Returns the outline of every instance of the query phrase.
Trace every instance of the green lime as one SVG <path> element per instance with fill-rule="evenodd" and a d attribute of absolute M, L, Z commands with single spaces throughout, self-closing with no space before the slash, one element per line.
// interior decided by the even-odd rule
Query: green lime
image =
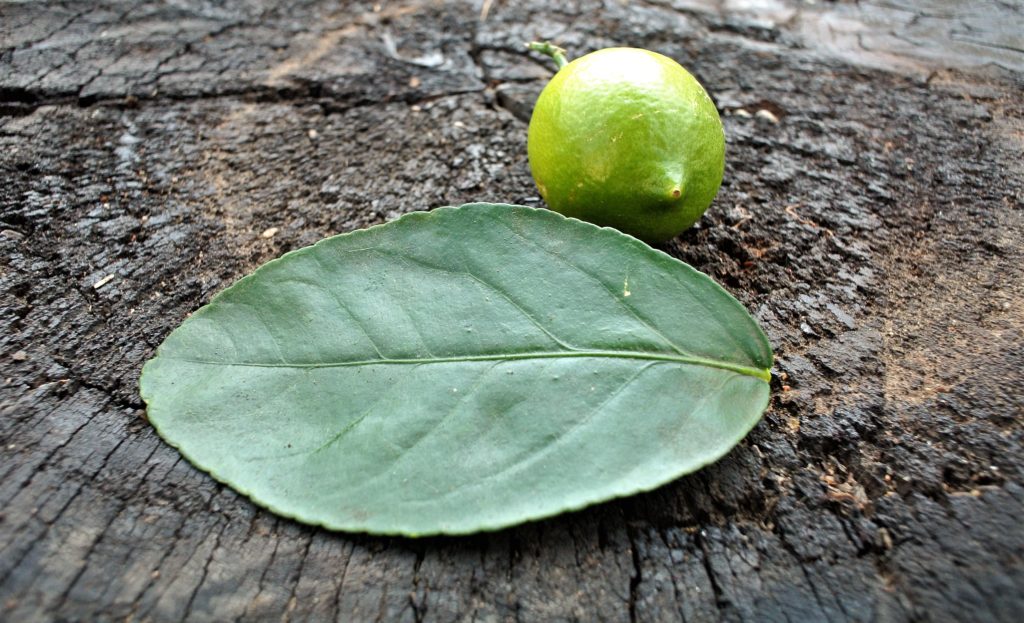
<path fill-rule="evenodd" d="M 706 91 L 692 75 L 670 58 L 650 51 L 631 48 L 609 48 L 590 53 L 561 67 L 540 95 L 533 112 L 528 132 L 528 153 L 532 175 L 548 207 L 564 215 L 615 228 L 649 242 L 667 241 L 692 225 L 710 205 L 721 184 L 724 168 L 724 131 L 717 111 Z M 548 44 L 531 44 L 532 49 L 561 51 Z M 565 58 L 552 54 L 561 65 Z"/>

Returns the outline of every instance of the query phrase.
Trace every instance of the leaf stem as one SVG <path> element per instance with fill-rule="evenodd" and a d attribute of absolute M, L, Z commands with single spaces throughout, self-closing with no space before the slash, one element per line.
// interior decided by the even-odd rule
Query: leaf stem
<path fill-rule="evenodd" d="M 534 42 L 526 43 L 526 47 L 532 50 L 546 55 L 553 59 L 558 71 L 568 63 L 565 49 L 554 45 L 550 42 Z"/>

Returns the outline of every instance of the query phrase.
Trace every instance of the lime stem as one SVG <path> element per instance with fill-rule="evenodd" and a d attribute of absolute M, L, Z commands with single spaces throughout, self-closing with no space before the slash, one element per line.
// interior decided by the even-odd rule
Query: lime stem
<path fill-rule="evenodd" d="M 566 56 L 566 50 L 560 47 L 556 46 L 550 42 L 538 42 L 534 41 L 526 44 L 529 49 L 546 55 L 553 59 L 556 65 L 558 71 L 568 63 Z"/>

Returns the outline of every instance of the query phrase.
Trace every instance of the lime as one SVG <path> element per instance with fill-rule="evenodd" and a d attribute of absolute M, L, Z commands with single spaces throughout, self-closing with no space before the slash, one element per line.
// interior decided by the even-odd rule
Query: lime
<path fill-rule="evenodd" d="M 529 165 L 538 190 L 551 209 L 571 217 L 615 228 L 651 243 L 668 240 L 692 225 L 710 205 L 721 184 L 724 168 L 724 131 L 717 111 L 706 91 L 694 77 L 671 58 L 650 51 L 632 48 L 609 48 L 590 53 L 561 67 L 539 96 L 528 128 Z M 560 50 L 548 44 L 531 44 L 532 48 L 550 53 L 561 66 Z"/>

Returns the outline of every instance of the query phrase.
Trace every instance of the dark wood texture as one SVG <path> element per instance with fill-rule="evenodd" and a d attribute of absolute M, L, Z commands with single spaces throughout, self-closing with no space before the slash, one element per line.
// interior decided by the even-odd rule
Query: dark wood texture
<path fill-rule="evenodd" d="M 841 3 L 666 1 L 632 2 L 265 2 L 261 0 L 138 2 L 0 3 L 0 362 L 0 619 L 7 621 L 326 621 L 1019 621 L 1024 619 L 1024 372 L 1024 9 L 1015 2 Z M 664 249 L 717 278 L 758 316 L 778 351 L 772 406 L 761 424 L 723 462 L 650 493 L 503 532 L 456 539 L 405 540 L 330 533 L 276 518 L 194 469 L 152 432 L 136 391 L 139 368 L 169 331 L 218 291 L 268 259 L 326 236 L 388 220 L 404 212 L 480 199 L 539 205 L 525 159 L 526 126 L 532 101 L 550 74 L 549 64 L 524 52 L 523 40 L 552 37 L 576 55 L 613 44 L 651 48 L 677 58 L 703 81 L 721 109 L 728 139 L 726 183 L 705 219 Z"/>

